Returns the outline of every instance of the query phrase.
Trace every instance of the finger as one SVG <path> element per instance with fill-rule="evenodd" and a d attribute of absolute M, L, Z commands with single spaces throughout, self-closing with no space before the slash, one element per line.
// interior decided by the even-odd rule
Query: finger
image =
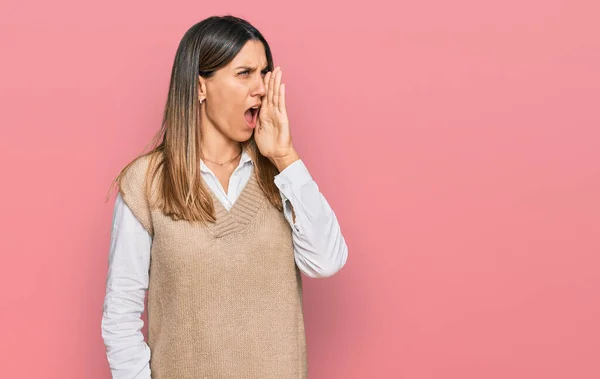
<path fill-rule="evenodd" d="M 285 85 L 286 84 L 282 83 L 280 89 L 279 108 L 279 110 L 280 112 L 285 114 L 286 110 L 285 103 Z"/>
<path fill-rule="evenodd" d="M 269 71 L 265 77 L 265 84 L 266 90 L 264 102 L 264 105 L 269 105 L 269 98 L 271 94 L 270 93 L 270 80 L 272 76 L 272 71 Z"/>
<path fill-rule="evenodd" d="M 281 85 L 282 70 L 279 70 L 276 75 L 275 77 L 275 81 L 273 89 L 273 97 L 274 107 L 279 110 L 280 83 Z"/>
<path fill-rule="evenodd" d="M 268 93 L 268 98 L 267 104 L 271 106 L 273 105 L 273 94 L 274 82 L 275 76 L 279 68 L 278 66 L 272 73 L 269 78 Z"/>
<path fill-rule="evenodd" d="M 264 80 L 265 89 L 265 93 L 262 100 L 264 104 L 262 105 L 266 105 L 268 98 L 269 89 L 268 84 L 269 86 L 269 80 L 271 73 L 271 71 L 269 71 L 265 76 L 263 80 Z"/>

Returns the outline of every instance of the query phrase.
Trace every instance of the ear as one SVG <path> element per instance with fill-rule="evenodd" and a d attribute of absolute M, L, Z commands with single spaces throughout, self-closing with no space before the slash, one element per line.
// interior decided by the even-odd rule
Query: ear
<path fill-rule="evenodd" d="M 202 76 L 198 75 L 198 81 L 199 79 L 198 88 L 198 98 L 202 103 L 206 98 L 206 82 L 204 78 Z"/>

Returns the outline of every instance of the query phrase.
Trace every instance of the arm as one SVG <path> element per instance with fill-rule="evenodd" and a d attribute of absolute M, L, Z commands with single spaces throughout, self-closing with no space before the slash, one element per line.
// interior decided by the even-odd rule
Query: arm
<path fill-rule="evenodd" d="M 335 214 L 324 197 L 302 161 L 298 159 L 285 167 L 275 178 L 275 183 L 279 189 L 284 207 L 284 214 L 291 226 L 294 245 L 295 261 L 302 272 L 311 278 L 319 278 L 332 276 L 346 264 L 348 249 Z"/>
<path fill-rule="evenodd" d="M 151 237 L 134 216 L 119 194 L 116 198 L 113 217 L 109 257 L 109 264 L 101 327 L 107 355 L 113 379 L 151 379 L 151 374 L 149 365 L 150 357 L 150 350 L 141 331 L 143 324 L 141 318 L 144 308 L 144 302 L 146 291 L 148 287 Z"/>

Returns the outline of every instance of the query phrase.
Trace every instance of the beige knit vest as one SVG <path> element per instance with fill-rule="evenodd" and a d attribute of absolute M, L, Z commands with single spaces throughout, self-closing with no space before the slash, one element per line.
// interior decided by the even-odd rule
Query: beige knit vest
<path fill-rule="evenodd" d="M 137 159 L 124 176 L 119 189 L 123 199 L 144 227 L 153 237 L 150 261 L 148 299 L 148 344 L 151 351 L 150 366 L 153 379 L 307 379 L 306 343 L 302 307 L 302 283 L 299 268 L 295 265 L 291 229 L 283 214 L 268 201 L 253 175 L 230 210 L 226 210 L 212 192 L 217 221 L 208 225 L 172 220 L 157 209 L 149 209 L 143 186 L 149 158 L 144 157 Z"/>

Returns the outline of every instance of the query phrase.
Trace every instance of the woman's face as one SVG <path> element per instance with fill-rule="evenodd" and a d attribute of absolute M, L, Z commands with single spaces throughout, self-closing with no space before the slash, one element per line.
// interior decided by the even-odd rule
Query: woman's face
<path fill-rule="evenodd" d="M 248 123 L 245 114 L 252 107 L 261 104 L 261 97 L 265 94 L 266 88 L 264 81 L 264 77 L 267 71 L 267 60 L 264 46 L 261 41 L 249 40 L 235 58 L 226 66 L 216 71 L 213 77 L 206 79 L 199 76 L 199 99 L 203 100 L 201 107 L 201 132 L 205 136 L 216 132 L 231 140 L 242 142 L 248 140 L 252 135 L 256 122 Z"/>

